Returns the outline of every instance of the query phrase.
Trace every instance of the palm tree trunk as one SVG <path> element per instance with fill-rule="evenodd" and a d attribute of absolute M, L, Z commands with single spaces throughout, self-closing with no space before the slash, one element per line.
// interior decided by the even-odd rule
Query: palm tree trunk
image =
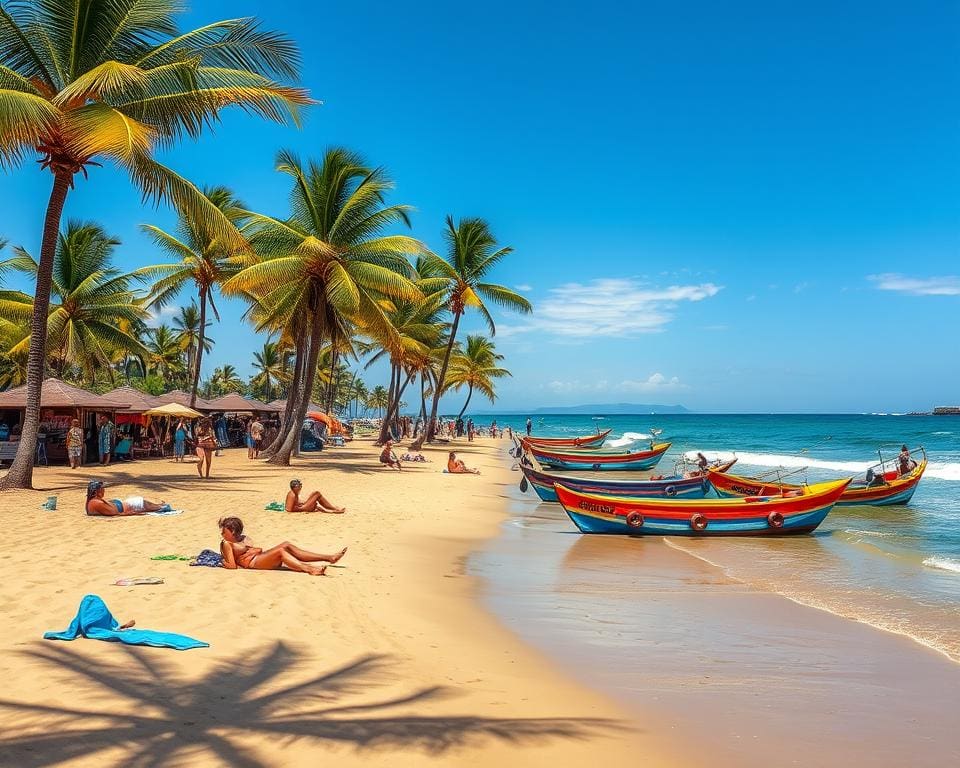
<path fill-rule="evenodd" d="M 391 362 L 391 375 L 390 384 L 388 388 L 387 408 L 388 414 L 394 401 L 394 392 L 399 382 L 398 370 L 398 366 Z M 382 445 L 390 435 L 389 428 L 389 420 L 382 417 L 383 409 L 380 407 L 381 419 L 381 424 L 380 431 L 376 445 Z"/>
<path fill-rule="evenodd" d="M 459 419 L 462 418 L 469 404 L 473 391 L 473 384 L 470 384 L 468 390 L 468 396 L 464 405 L 457 418 Z"/>
<path fill-rule="evenodd" d="M 55 174 L 53 186 L 46 211 L 31 321 L 31 341 L 28 354 L 26 406 L 20 441 L 15 459 L 6 475 L 0 482 L 0 489 L 18 488 L 23 489 L 32 488 L 32 476 L 37 444 L 40 419 L 40 404 L 46 357 L 47 327 L 54 258 L 64 204 L 72 182 L 73 174 L 60 172 Z"/>
<path fill-rule="evenodd" d="M 436 389 L 434 393 L 430 417 L 427 428 L 427 441 L 432 443 L 434 436 L 436 419 L 438 410 L 439 400 L 441 396 L 450 358 L 454 344 L 461 314 L 455 313 L 445 354 L 442 366 L 437 378 L 436 385 Z"/>
<path fill-rule="evenodd" d="M 331 348 L 331 360 L 329 381 L 326 389 L 324 406 L 328 414 L 332 413 L 332 405 L 334 396 L 335 386 L 334 377 L 335 379 L 335 372 L 338 360 L 338 351 L 335 345 Z"/>
<path fill-rule="evenodd" d="M 300 429 L 306 414 L 316 378 L 319 353 L 322 345 L 322 337 L 323 317 L 319 311 L 315 310 L 310 337 L 310 344 L 301 384 L 297 391 L 297 402 L 291 415 L 291 423 L 285 439 L 273 457 L 268 459 L 268 463 L 281 466 L 289 466 L 291 454 L 299 447 Z"/>
<path fill-rule="evenodd" d="M 207 287 L 201 287 L 199 292 L 200 306 L 198 341 L 194 362 L 195 362 L 192 379 L 190 407 L 193 408 L 196 403 L 197 395 L 205 337 Z"/>
<path fill-rule="evenodd" d="M 276 453 L 286 440 L 291 423 L 291 418 L 295 405 L 296 395 L 303 377 L 303 371 L 308 345 L 302 344 L 296 346 L 296 353 L 294 357 L 294 367 L 290 383 L 287 390 L 285 407 L 279 431 L 275 439 L 267 449 L 261 452 L 261 458 L 269 459 Z"/>

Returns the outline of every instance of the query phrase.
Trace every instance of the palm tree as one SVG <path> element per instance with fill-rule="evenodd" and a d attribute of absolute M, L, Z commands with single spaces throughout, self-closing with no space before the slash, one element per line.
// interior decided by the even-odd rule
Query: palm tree
<path fill-rule="evenodd" d="M 177 379 L 184 370 L 183 352 L 182 347 L 175 334 L 168 325 L 163 324 L 149 331 L 146 357 L 148 372 L 161 377 L 164 381 L 165 387 L 169 389 L 169 385 L 177 383 Z"/>
<path fill-rule="evenodd" d="M 481 335 L 468 335 L 466 349 L 455 353 L 451 359 L 447 377 L 445 382 L 447 390 L 457 390 L 464 386 L 468 386 L 468 395 L 463 407 L 458 415 L 458 419 L 464 415 L 475 389 L 484 395 L 492 404 L 496 398 L 493 379 L 511 376 L 508 370 L 497 365 L 504 357 L 496 353 L 494 342 Z"/>
<path fill-rule="evenodd" d="M 446 349 L 437 379 L 427 430 L 427 440 L 433 439 L 440 397 L 443 393 L 447 371 L 460 320 L 467 307 L 476 307 L 487 323 L 491 336 L 495 334 L 495 324 L 485 304 L 484 299 L 503 307 L 525 313 L 532 311 L 532 306 L 525 298 L 506 287 L 485 282 L 486 277 L 493 267 L 513 250 L 509 247 L 499 247 L 486 222 L 478 218 L 462 219 L 457 225 L 450 215 L 446 220 L 447 228 L 444 234 L 448 248 L 445 260 L 431 255 L 420 260 L 417 271 L 425 278 L 435 278 L 443 283 L 448 308 L 453 316 Z"/>
<path fill-rule="evenodd" d="M 261 352 L 254 352 L 254 360 L 253 367 L 258 373 L 250 380 L 251 388 L 262 395 L 264 401 L 268 402 L 274 399 L 277 385 L 286 380 L 288 375 L 284 368 L 282 354 L 279 343 L 268 340 L 264 344 Z"/>
<path fill-rule="evenodd" d="M 218 322 L 220 318 L 214 299 L 214 289 L 239 271 L 239 254 L 246 249 L 245 242 L 238 246 L 235 238 L 230 241 L 224 240 L 205 214 L 197 216 L 194 211 L 186 211 L 181 214 L 175 235 L 152 225 L 142 225 L 143 229 L 160 249 L 179 259 L 175 263 L 149 266 L 138 270 L 138 274 L 149 276 L 154 283 L 149 301 L 151 305 L 162 306 L 176 296 L 186 284 L 192 283 L 196 289 L 199 302 L 199 311 L 197 336 L 198 342 L 190 362 L 191 382 L 191 407 L 195 405 L 203 354 L 210 349 L 203 343 L 208 322 L 206 316 L 208 302 Z M 206 188 L 203 193 L 211 205 L 221 212 L 225 218 L 237 226 L 245 217 L 245 206 L 225 187 Z"/>
<path fill-rule="evenodd" d="M 212 389 L 221 396 L 230 392 L 239 392 L 243 390 L 244 386 L 234 366 L 226 363 L 222 368 L 216 368 L 211 378 Z"/>
<path fill-rule="evenodd" d="M 388 406 L 389 395 L 385 387 L 378 385 L 371 390 L 366 403 L 367 407 L 377 409 L 381 418 L 382 418 L 384 410 Z"/>
<path fill-rule="evenodd" d="M 322 161 L 304 163 L 286 150 L 278 153 L 277 170 L 292 177 L 291 217 L 284 220 L 253 214 L 245 231 L 260 259 L 223 284 L 224 292 L 251 297 L 259 303 L 258 320 L 260 330 L 282 328 L 289 337 L 297 339 L 297 355 L 283 428 L 272 448 L 275 452 L 269 462 L 288 466 L 315 382 L 318 357 L 323 344 L 330 344 L 336 356 L 350 337 L 353 324 L 369 337 L 386 338 L 395 334 L 381 302 L 385 299 L 415 299 L 421 293 L 406 276 L 412 271 L 406 256 L 426 252 L 423 245 L 409 236 L 383 234 L 394 225 L 409 225 L 408 206 L 384 204 L 386 193 L 393 187 L 383 169 L 369 169 L 359 156 L 341 147 L 327 150 Z"/>
<path fill-rule="evenodd" d="M 154 148 L 173 145 L 185 136 L 195 137 L 218 122 L 221 111 L 232 104 L 275 122 L 297 121 L 300 107 L 312 102 L 304 90 L 281 84 L 272 78 L 293 79 L 297 74 L 298 54 L 288 38 L 259 28 L 254 18 L 219 21 L 181 35 L 175 18 L 184 8 L 175 0 L 45 0 L 41 2 L 10 2 L 0 5 L 0 166 L 15 166 L 31 155 L 54 177 L 43 226 L 30 332 L 33 339 L 27 362 L 27 403 L 18 454 L 0 487 L 30 488 L 39 422 L 40 394 L 44 371 L 49 300 L 55 250 L 65 200 L 79 173 L 85 178 L 89 167 L 108 160 L 122 167 L 148 198 L 171 200 L 181 211 L 206 211 L 212 225 L 228 243 L 241 243 L 231 224 L 189 182 L 153 159 Z"/>
<path fill-rule="evenodd" d="M 360 404 L 363 403 L 365 408 L 370 394 L 366 385 L 362 380 L 355 378 L 353 382 L 351 395 L 354 403 L 354 417 L 358 416 Z"/>
<path fill-rule="evenodd" d="M 205 335 L 205 326 L 209 326 L 209 322 L 201 326 L 201 313 L 196 304 L 192 302 L 188 307 L 180 307 L 180 314 L 173 319 L 173 325 L 177 335 L 177 339 L 187 356 L 187 368 L 192 382 L 197 361 L 197 350 L 201 348 L 205 354 L 212 350 L 215 340 Z"/>
<path fill-rule="evenodd" d="M 57 376 L 63 378 L 69 366 L 79 368 L 88 383 L 93 383 L 98 370 L 105 371 L 113 383 L 113 362 L 128 355 L 144 355 L 148 350 L 138 338 L 148 314 L 130 287 L 134 275 L 122 274 L 111 265 L 111 258 L 120 241 L 110 236 L 98 224 L 69 221 L 66 232 L 58 238 L 51 280 L 53 299 L 49 309 L 46 338 L 47 352 Z M 38 264 L 24 249 L 16 248 L 14 257 L 5 263 L 12 268 L 33 276 L 37 274 Z M 15 309 L 10 302 L 0 302 L 0 314 L 26 320 L 33 312 L 33 299 L 26 297 L 26 301 Z M 29 333 L 10 350 L 11 355 L 26 354 L 34 341 Z"/>

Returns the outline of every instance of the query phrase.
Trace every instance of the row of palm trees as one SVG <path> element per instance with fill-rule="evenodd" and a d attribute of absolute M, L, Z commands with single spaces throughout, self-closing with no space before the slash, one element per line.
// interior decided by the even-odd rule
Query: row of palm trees
<path fill-rule="evenodd" d="M 277 168 L 291 183 L 289 209 L 278 218 L 251 211 L 225 189 L 202 190 L 155 159 L 152 152 L 213 128 L 229 105 L 272 121 L 298 123 L 300 110 L 314 102 L 298 84 L 299 53 L 290 38 L 261 28 L 255 19 L 230 19 L 181 33 L 176 18 L 182 7 L 173 0 L 138 1 L 48 0 L 42 3 L 0 3 L 0 166 L 12 167 L 33 156 L 53 176 L 38 259 L 18 251 L 8 268 L 31 272 L 37 284 L 31 301 L 20 301 L 18 318 L 0 325 L 0 336 L 10 334 L 9 322 L 27 322 L 26 359 L 27 407 L 18 454 L 0 487 L 30 487 L 39 420 L 40 388 L 53 350 L 60 350 L 60 364 L 89 370 L 102 367 L 108 350 L 89 344 L 89 359 L 74 358 L 85 329 L 98 321 L 91 315 L 77 321 L 63 296 L 89 289 L 56 269 L 58 246 L 72 233 L 59 231 L 66 196 L 90 166 L 110 162 L 127 174 L 147 199 L 173 204 L 181 222 L 174 233 L 147 226 L 146 232 L 169 260 L 125 275 L 96 260 L 96 252 L 111 248 L 100 235 L 96 246 L 85 247 L 83 268 L 100 273 L 110 295 L 85 297 L 119 313 L 119 303 L 129 308 L 108 331 L 113 346 L 146 355 L 144 340 L 133 332 L 151 306 L 161 306 L 189 284 L 197 290 L 196 342 L 188 368 L 195 398 L 206 344 L 207 310 L 219 317 L 214 292 L 248 301 L 248 320 L 293 352 L 283 430 L 267 452 L 273 463 L 288 464 L 307 407 L 318 385 L 325 387 L 328 403 L 344 361 L 358 356 L 362 344 L 376 345 L 388 356 L 393 374 L 385 413 L 396 415 L 403 392 L 414 379 L 420 380 L 422 409 L 432 427 L 451 366 L 460 321 L 467 308 L 477 309 L 495 331 L 487 303 L 529 312 L 529 302 L 507 288 L 485 282 L 492 268 L 506 255 L 481 219 L 447 220 L 447 257 L 436 256 L 421 241 L 396 231 L 410 227 L 409 207 L 385 202 L 393 185 L 385 172 L 347 149 L 331 148 L 322 158 L 303 161 L 285 150 L 277 156 Z M 132 280 L 147 279 L 152 289 L 148 303 L 133 302 Z M 51 323 L 50 294 L 56 295 L 56 321 Z"/>

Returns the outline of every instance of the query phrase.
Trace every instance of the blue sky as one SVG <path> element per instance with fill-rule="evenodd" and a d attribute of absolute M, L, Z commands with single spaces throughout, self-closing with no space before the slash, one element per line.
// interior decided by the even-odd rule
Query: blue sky
<path fill-rule="evenodd" d="M 610 3 L 491 2 L 463 7 L 440 3 L 325 4 L 195 1 L 184 25 L 249 14 L 295 37 L 304 55 L 303 81 L 324 104 L 310 110 L 303 129 L 269 125 L 237 113 L 226 116 L 219 132 L 166 154 L 164 160 L 199 183 L 227 183 L 255 210 L 282 215 L 288 187 L 272 165 L 277 148 L 293 148 L 305 157 L 342 143 L 387 167 L 398 183 L 394 200 L 415 205 L 414 234 L 438 249 L 445 215 L 484 217 L 514 253 L 493 277 L 527 294 L 536 309 L 528 318 L 497 313 L 497 344 L 514 376 L 499 385 L 498 410 L 521 410 L 542 405 L 614 402 L 681 403 L 697 411 L 797 412 L 906 411 L 960 402 L 960 361 L 955 342 L 960 305 L 960 4 L 943 2 L 887 3 L 764 2 Z M 67 216 L 97 219 L 123 240 L 122 260 L 130 268 L 159 260 L 136 228 L 142 222 L 173 226 L 169 211 L 145 207 L 119 172 L 96 168 L 68 199 Z M 30 164 L 0 178 L 1 235 L 36 252 L 50 178 Z M 240 319 L 243 306 L 223 301 L 223 322 L 210 330 L 217 343 L 204 372 L 227 361 L 249 374 L 253 350 L 262 343 Z M 383 368 L 367 373 L 368 384 L 387 383 Z M 481 330 L 477 317 L 465 329 Z"/>

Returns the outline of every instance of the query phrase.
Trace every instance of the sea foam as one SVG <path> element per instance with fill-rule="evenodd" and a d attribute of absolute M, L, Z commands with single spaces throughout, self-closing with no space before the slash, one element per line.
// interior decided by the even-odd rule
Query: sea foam
<path fill-rule="evenodd" d="M 956 573 L 960 573 L 960 560 L 939 556 L 932 556 L 923 560 L 923 565 L 932 568 Z"/>

